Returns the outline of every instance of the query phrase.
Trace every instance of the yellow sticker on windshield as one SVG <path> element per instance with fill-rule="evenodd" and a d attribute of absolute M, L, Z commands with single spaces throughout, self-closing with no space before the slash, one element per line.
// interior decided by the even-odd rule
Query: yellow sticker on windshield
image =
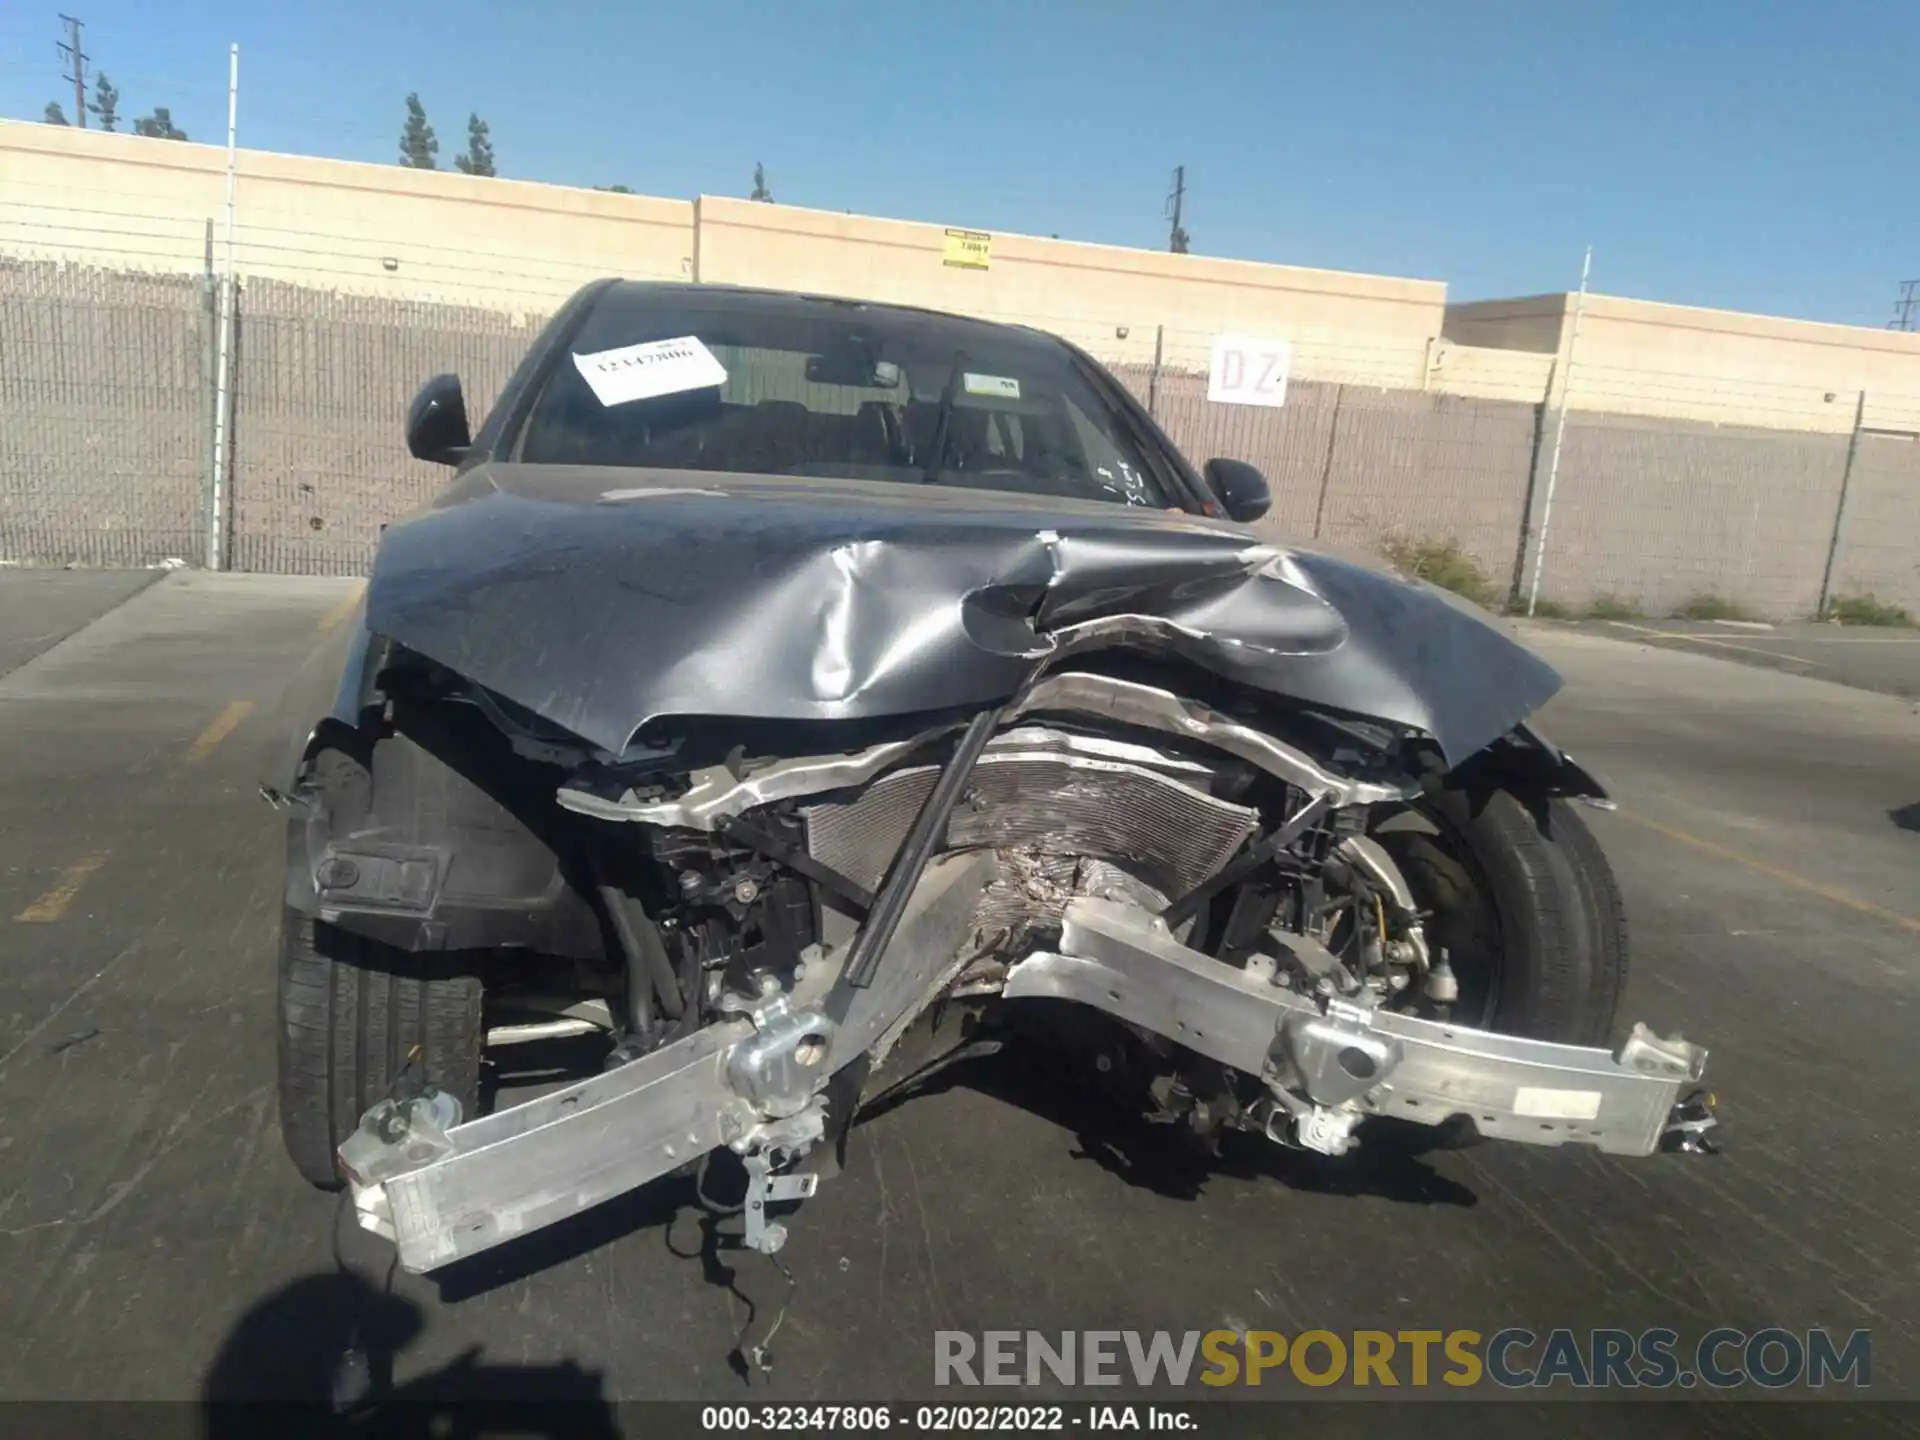
<path fill-rule="evenodd" d="M 968 395 L 1014 400 L 1020 399 L 1020 384 L 1017 378 L 971 373 L 964 373 L 963 378 L 963 389 Z"/>
<path fill-rule="evenodd" d="M 990 268 L 991 248 L 991 237 L 990 233 L 948 228 L 944 231 L 943 263 L 950 267 L 986 270 Z"/>

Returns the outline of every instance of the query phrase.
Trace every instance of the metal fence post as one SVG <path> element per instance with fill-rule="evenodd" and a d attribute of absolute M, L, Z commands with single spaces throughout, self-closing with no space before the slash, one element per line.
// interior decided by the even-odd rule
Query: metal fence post
<path fill-rule="evenodd" d="M 1157 406 L 1158 390 L 1162 364 L 1164 332 L 1164 325 L 1157 325 L 1154 353 L 1149 379 L 1148 412 L 1156 421 L 1160 418 Z"/>
<path fill-rule="evenodd" d="M 1540 462 L 1545 452 L 1548 411 L 1552 401 L 1559 363 L 1557 356 L 1550 366 L 1540 401 L 1532 406 L 1532 436 L 1529 448 L 1525 486 L 1518 518 L 1516 545 L 1507 584 L 1507 606 L 1510 611 L 1519 604 L 1526 582 L 1533 541 L 1535 508 L 1540 489 Z"/>
<path fill-rule="evenodd" d="M 1344 384 L 1336 384 L 1327 445 L 1323 460 L 1323 467 L 1312 530 L 1312 538 L 1319 539 L 1322 533 L 1323 519 L 1328 498 L 1338 439 L 1340 417 L 1345 388 Z"/>
<path fill-rule="evenodd" d="M 224 537 L 226 501 L 225 484 L 230 446 L 230 343 L 234 295 L 234 229 L 235 225 L 238 45 L 230 46 L 226 176 L 225 236 L 226 240 L 225 273 L 220 289 L 222 299 L 218 343 L 211 517 L 207 537 L 207 568 L 214 570 L 224 568 Z"/>
<path fill-rule="evenodd" d="M 1586 295 L 1593 248 L 1589 246 L 1586 251 L 1567 350 L 1566 367 L 1562 380 L 1561 401 L 1535 553 L 1535 560 L 1527 604 L 1527 616 L 1535 615 L 1556 483 L 1570 402 L 1574 357 Z"/>
<path fill-rule="evenodd" d="M 218 375 L 219 281 L 214 262 L 214 220 L 210 217 L 206 220 L 203 271 L 201 329 L 201 367 L 204 403 L 201 502 L 201 524 L 209 566 L 218 550 L 215 537 L 215 486 L 218 413 Z"/>
<path fill-rule="evenodd" d="M 1843 534 L 1849 490 L 1863 429 L 1866 393 L 1863 389 L 1858 392 L 1855 416 L 1844 463 L 1828 550 L 1815 611 L 1815 619 L 1823 619 L 1829 607 L 1838 552 Z"/>

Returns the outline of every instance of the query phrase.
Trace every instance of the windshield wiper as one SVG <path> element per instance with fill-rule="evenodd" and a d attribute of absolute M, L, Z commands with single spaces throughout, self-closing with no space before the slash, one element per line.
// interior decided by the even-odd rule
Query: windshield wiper
<path fill-rule="evenodd" d="M 946 438 L 956 396 L 960 386 L 966 361 L 965 351 L 957 350 L 954 354 L 953 366 L 943 391 L 936 420 L 930 457 L 923 472 L 922 483 L 934 484 L 942 467 Z"/>

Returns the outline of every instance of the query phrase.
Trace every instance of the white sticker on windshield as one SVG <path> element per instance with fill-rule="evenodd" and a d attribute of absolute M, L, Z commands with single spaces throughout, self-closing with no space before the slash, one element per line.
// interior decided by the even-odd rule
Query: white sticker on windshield
<path fill-rule="evenodd" d="M 684 336 L 571 357 L 602 406 L 610 406 L 724 384 L 728 376 L 725 368 L 697 336 Z"/>
<path fill-rule="evenodd" d="M 1020 384 L 1017 378 L 971 373 L 964 373 L 963 378 L 963 389 L 970 395 L 1016 400 L 1020 399 Z"/>

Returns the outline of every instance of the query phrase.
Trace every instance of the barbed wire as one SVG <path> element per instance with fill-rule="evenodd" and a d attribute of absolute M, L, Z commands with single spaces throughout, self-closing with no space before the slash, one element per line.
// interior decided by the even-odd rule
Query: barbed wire
<path fill-rule="evenodd" d="M 301 278 L 370 286 L 377 295 L 408 284 L 439 300 L 466 286 L 520 305 L 550 308 L 580 284 L 610 273 L 662 280 L 685 279 L 684 256 L 635 265 L 611 242 L 602 256 L 565 255 L 509 241 L 454 243 L 409 232 L 369 233 L 242 218 L 234 237 L 240 265 L 296 284 Z M 1920 410 L 1920 392 L 1883 385 L 1788 379 L 1742 372 L 1712 373 L 1583 360 L 1577 356 L 1565 391 L 1570 408 L 1759 421 L 1786 419 L 1827 421 L 1817 429 L 1850 428 L 1861 388 L 1877 416 Z M 1468 345 L 1419 334 L 1383 335 L 1318 327 L 1289 335 L 1296 377 L 1304 383 L 1347 383 L 1547 401 L 1554 356 Z M 62 187 L 23 177 L 9 177 L 5 188 L 30 198 L 0 213 L 0 245 L 51 259 L 87 259 L 195 269 L 203 262 L 206 219 L 154 210 L 130 215 L 125 193 L 106 187 Z M 1217 332 L 1192 323 L 1168 323 L 1120 306 L 1105 312 L 1023 311 L 1001 304 L 954 307 L 1067 335 L 1119 366 L 1159 366 L 1163 372 L 1203 373 Z M 389 260 L 415 272 L 393 280 L 372 266 Z M 1250 328 L 1238 321 L 1221 330 Z"/>

